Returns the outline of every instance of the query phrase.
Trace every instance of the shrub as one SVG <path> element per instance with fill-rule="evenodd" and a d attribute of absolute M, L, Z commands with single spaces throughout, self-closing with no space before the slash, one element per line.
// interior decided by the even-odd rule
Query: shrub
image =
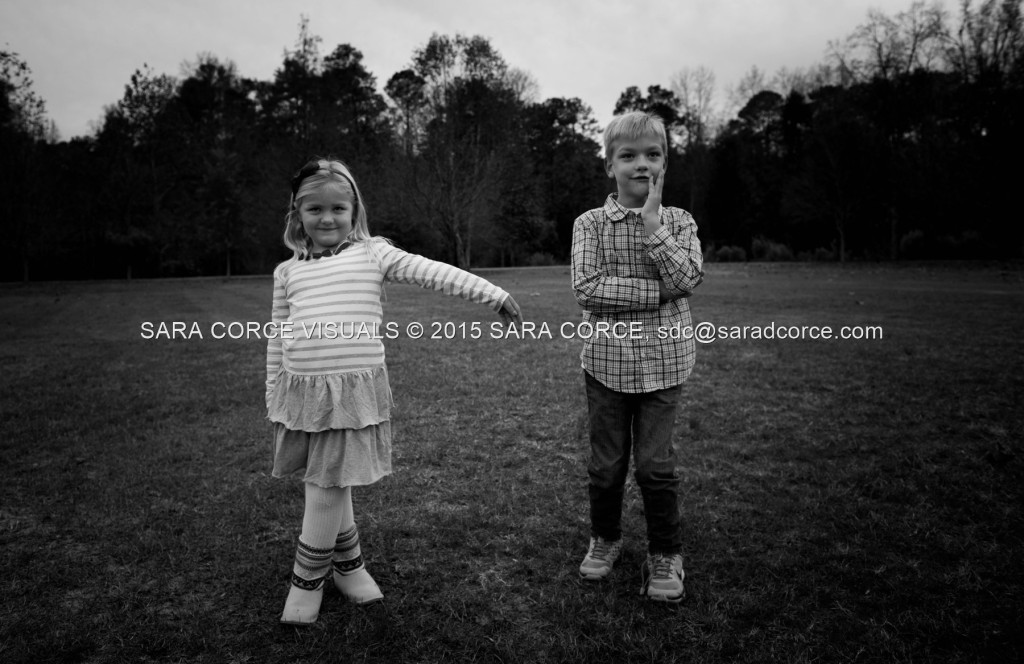
<path fill-rule="evenodd" d="M 745 262 L 747 258 L 746 252 L 743 248 L 736 246 L 728 245 L 718 249 L 714 253 L 716 260 L 723 262 Z"/>
<path fill-rule="evenodd" d="M 899 257 L 906 259 L 914 259 L 923 258 L 927 252 L 924 233 L 920 230 L 912 230 L 902 236 L 899 242 Z"/>
<path fill-rule="evenodd" d="M 819 247 L 811 251 L 800 252 L 797 257 L 797 260 L 809 262 L 834 262 L 836 259 L 836 252 L 832 249 L 823 247 Z"/>
<path fill-rule="evenodd" d="M 554 256 L 547 252 L 534 252 L 527 258 L 526 263 L 527 266 L 549 266 L 558 264 L 558 263 Z"/>
<path fill-rule="evenodd" d="M 775 261 L 791 261 L 795 258 L 790 248 L 784 244 L 773 241 L 760 236 L 755 238 L 752 243 L 752 252 L 754 260 Z"/>

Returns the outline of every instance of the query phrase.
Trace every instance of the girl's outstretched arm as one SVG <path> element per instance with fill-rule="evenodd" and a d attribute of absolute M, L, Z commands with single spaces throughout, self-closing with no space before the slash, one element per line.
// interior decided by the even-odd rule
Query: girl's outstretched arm
<path fill-rule="evenodd" d="M 514 325 L 522 321 L 521 310 L 519 306 L 510 294 L 505 299 L 498 313 L 501 317 L 504 324 L 509 325 Z"/>
<path fill-rule="evenodd" d="M 381 242 L 377 247 L 385 279 L 398 283 L 414 284 L 479 303 L 486 304 L 499 314 L 505 322 L 518 322 L 521 318 L 521 310 L 510 294 L 483 278 L 448 264 L 406 252 L 398 248 Z"/>

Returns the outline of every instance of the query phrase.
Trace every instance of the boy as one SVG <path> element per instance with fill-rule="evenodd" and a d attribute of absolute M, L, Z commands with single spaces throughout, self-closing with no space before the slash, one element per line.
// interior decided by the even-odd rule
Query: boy
<path fill-rule="evenodd" d="M 681 523 L 677 499 L 678 477 L 672 435 L 681 388 L 693 367 L 695 354 L 687 296 L 703 280 L 702 255 L 695 222 L 686 210 L 660 206 L 665 172 L 667 141 L 664 125 L 656 115 L 636 112 L 614 117 L 604 133 L 606 170 L 618 189 L 599 207 L 575 219 L 572 248 L 572 280 L 576 299 L 583 309 L 583 321 L 609 333 L 596 333 L 585 340 L 581 355 L 589 411 L 591 455 L 588 467 L 591 523 L 590 548 L 579 569 L 583 579 L 601 580 L 609 574 L 622 549 L 620 522 L 624 487 L 632 451 L 635 461 L 635 478 L 641 492 L 647 524 L 648 556 L 642 568 L 642 594 L 653 600 L 677 603 L 684 597 Z"/>

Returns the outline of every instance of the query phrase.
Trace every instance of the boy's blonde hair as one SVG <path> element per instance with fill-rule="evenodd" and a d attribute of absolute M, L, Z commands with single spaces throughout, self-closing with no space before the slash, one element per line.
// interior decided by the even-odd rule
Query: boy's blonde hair
<path fill-rule="evenodd" d="M 635 140 L 644 136 L 654 136 L 658 138 L 667 157 L 667 135 L 663 120 L 656 114 L 644 111 L 633 111 L 614 117 L 604 131 L 605 165 L 611 164 L 614 142 L 622 139 Z"/>

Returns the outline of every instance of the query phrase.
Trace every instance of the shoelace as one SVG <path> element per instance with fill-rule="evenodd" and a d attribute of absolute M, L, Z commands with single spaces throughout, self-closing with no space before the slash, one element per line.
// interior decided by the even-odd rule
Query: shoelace
<path fill-rule="evenodd" d="M 673 569 L 671 557 L 657 555 L 653 557 L 651 567 L 652 568 L 651 572 L 652 578 L 659 578 L 664 579 L 671 578 Z"/>
<path fill-rule="evenodd" d="M 595 542 L 595 544 L 591 557 L 603 561 L 610 555 L 612 547 L 610 543 L 599 540 Z"/>

